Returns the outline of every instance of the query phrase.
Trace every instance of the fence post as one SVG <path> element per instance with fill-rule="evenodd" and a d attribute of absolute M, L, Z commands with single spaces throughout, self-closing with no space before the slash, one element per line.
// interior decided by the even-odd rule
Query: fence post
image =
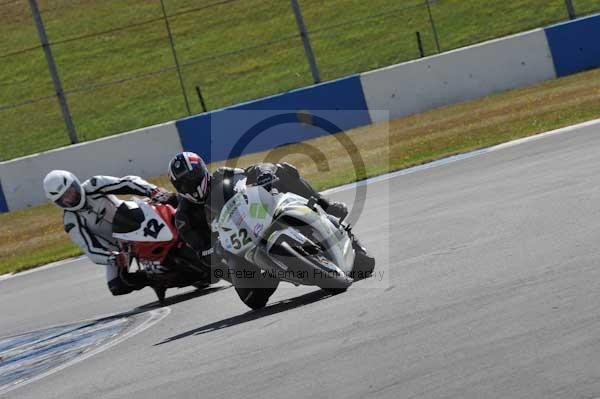
<path fill-rule="evenodd" d="M 321 81 L 320 75 L 313 51 L 311 45 L 307 30 L 306 29 L 298 0 L 291 0 L 291 4 L 302 40 L 305 52 L 311 71 L 314 83 L 320 83 Z"/>
<path fill-rule="evenodd" d="M 73 145 L 78 142 L 76 130 L 69 110 L 67 101 L 53 56 L 51 50 L 43 22 L 38 7 L 37 0 L 29 0 L 29 4 L 33 18 L 37 28 L 38 34 L 45 56 L 56 94 L 58 99 L 65 124 L 69 135 L 70 141 Z"/>
<path fill-rule="evenodd" d="M 419 31 L 417 31 L 416 34 L 417 43 L 419 52 L 421 58 L 423 58 L 425 55 L 423 47 L 421 35 Z"/>
<path fill-rule="evenodd" d="M 204 98 L 202 94 L 201 89 L 199 85 L 196 85 L 195 89 L 203 111 L 205 114 L 207 111 L 207 109 Z"/>
<path fill-rule="evenodd" d="M 568 15 L 570 20 L 573 20 L 577 18 L 576 12 L 572 0 L 565 0 L 565 2 L 567 10 Z"/>
<path fill-rule="evenodd" d="M 430 0 L 425 0 L 430 22 L 432 29 L 436 45 L 437 51 L 440 54 L 441 50 L 437 31 L 433 17 L 430 4 Z"/>
<path fill-rule="evenodd" d="M 161 5 L 164 19 L 173 56 L 178 76 L 188 115 L 192 115 L 191 111 L 182 75 L 181 70 L 176 51 L 173 38 L 171 31 L 170 26 L 166 12 L 164 1 L 160 0 Z"/>

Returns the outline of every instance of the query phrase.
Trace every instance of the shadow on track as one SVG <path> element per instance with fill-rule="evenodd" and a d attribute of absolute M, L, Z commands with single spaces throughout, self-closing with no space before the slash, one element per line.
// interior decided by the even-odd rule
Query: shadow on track
<path fill-rule="evenodd" d="M 219 330 L 279 313 L 310 304 L 332 296 L 332 295 L 322 290 L 318 290 L 293 298 L 280 301 L 258 310 L 252 310 L 245 313 L 222 320 L 208 324 L 168 338 L 154 345 L 157 346 L 172 342 L 193 335 L 199 335 Z"/>
<path fill-rule="evenodd" d="M 175 295 L 168 297 L 161 303 L 157 301 L 152 302 L 140 306 L 135 308 L 134 311 L 145 311 L 157 308 L 174 305 L 185 301 L 206 295 L 226 289 L 230 288 L 232 286 L 219 286 L 207 288 L 199 290 L 195 290 Z"/>

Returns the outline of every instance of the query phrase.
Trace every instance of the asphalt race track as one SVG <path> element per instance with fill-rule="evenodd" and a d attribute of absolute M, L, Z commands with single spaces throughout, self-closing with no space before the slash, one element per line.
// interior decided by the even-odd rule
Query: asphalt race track
<path fill-rule="evenodd" d="M 266 309 L 251 313 L 226 284 L 207 293 L 171 291 L 170 313 L 144 330 L 80 362 L 4 394 L 8 398 L 472 398 L 600 398 L 600 130 L 588 127 L 368 185 L 366 207 L 356 230 L 379 259 L 378 270 L 385 272 L 382 281 L 356 283 L 347 293 L 332 297 L 312 288 L 281 287 Z M 83 260 L 0 282 L 0 337 L 132 311 L 142 315 L 153 310 L 154 294 L 148 289 L 130 296 L 113 298 L 105 287 L 103 269 Z M 352 201 L 352 192 L 339 192 L 332 197 Z"/>

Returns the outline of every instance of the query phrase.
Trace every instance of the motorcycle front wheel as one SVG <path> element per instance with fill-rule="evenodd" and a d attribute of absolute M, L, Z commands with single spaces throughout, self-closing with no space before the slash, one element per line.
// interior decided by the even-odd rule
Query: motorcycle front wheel
<path fill-rule="evenodd" d="M 249 307 L 254 310 L 265 307 L 270 297 L 277 289 L 279 282 L 277 279 L 264 272 L 254 265 L 247 262 L 243 259 L 232 255 L 228 256 L 228 264 L 231 269 L 230 271 L 231 281 L 240 299 Z"/>
<path fill-rule="evenodd" d="M 254 310 L 260 309 L 266 306 L 271 296 L 275 291 L 277 287 L 273 288 L 236 288 L 235 289 L 238 295 L 243 302 L 249 307 Z"/>

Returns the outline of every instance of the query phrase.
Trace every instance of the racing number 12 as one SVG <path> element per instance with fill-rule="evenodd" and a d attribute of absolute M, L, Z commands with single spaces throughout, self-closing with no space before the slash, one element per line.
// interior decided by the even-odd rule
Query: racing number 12
<path fill-rule="evenodd" d="M 239 238 L 238 240 L 238 235 L 237 233 L 231 234 L 230 239 L 234 249 L 238 250 L 252 241 L 250 237 L 248 237 L 248 233 L 246 229 L 240 229 L 239 231 Z"/>
<path fill-rule="evenodd" d="M 163 224 L 159 224 L 157 220 L 155 219 L 150 219 L 144 229 L 144 237 L 150 236 L 155 239 L 157 238 L 160 232 L 165 225 Z"/>

